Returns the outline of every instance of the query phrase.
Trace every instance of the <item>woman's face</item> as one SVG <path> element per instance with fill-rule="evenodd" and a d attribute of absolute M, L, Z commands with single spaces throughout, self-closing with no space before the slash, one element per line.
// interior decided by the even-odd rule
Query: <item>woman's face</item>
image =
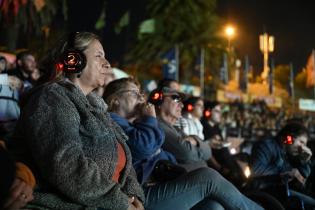
<path fill-rule="evenodd" d="M 135 84 L 130 82 L 126 84 L 126 86 L 116 93 L 116 100 L 118 100 L 119 108 L 124 114 L 126 118 L 129 118 L 136 117 L 139 111 L 138 109 L 139 105 L 145 103 L 144 98 L 140 91 L 138 86 Z"/>
<path fill-rule="evenodd" d="M 103 47 L 99 41 L 97 40 L 93 40 L 88 47 L 84 52 L 86 56 L 87 62 L 86 66 L 83 70 L 79 79 L 84 85 L 94 89 L 102 86 L 105 84 L 105 80 L 106 76 L 110 73 L 112 73 L 112 70 L 108 61 L 106 60 L 104 51 Z"/>

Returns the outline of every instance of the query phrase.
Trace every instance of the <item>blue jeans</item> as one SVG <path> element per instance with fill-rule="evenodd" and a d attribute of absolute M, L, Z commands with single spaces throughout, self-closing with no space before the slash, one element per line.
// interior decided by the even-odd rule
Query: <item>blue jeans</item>
<path fill-rule="evenodd" d="M 187 210 L 191 209 L 206 210 L 214 209 L 245 210 L 260 210 L 264 209 L 239 192 L 235 186 L 234 186 L 217 172 L 210 168 L 200 168 L 190 172 L 171 181 L 148 187 L 144 187 L 144 191 L 146 196 L 145 207 L 146 210 Z"/>

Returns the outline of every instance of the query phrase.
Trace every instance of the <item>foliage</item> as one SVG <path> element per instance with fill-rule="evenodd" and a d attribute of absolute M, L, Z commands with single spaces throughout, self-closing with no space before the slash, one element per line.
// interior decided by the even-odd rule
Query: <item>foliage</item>
<path fill-rule="evenodd" d="M 140 38 L 133 49 L 128 55 L 127 60 L 129 61 L 136 62 L 142 70 L 147 70 L 159 63 L 161 54 L 162 54 L 176 45 L 179 47 L 180 57 L 180 67 L 185 74 L 181 73 L 179 74 L 185 76 L 184 80 L 190 79 L 193 66 L 197 56 L 200 51 L 201 47 L 206 47 L 212 43 L 217 44 L 219 39 L 215 36 L 218 24 L 218 18 L 215 14 L 216 0 L 197 0 L 193 1 L 189 0 L 151 0 L 148 5 L 148 14 L 150 14 L 148 18 L 154 20 L 154 32 L 152 33 L 141 34 Z M 207 51 L 211 50 L 213 49 L 207 49 Z"/>
<path fill-rule="evenodd" d="M 290 66 L 288 65 L 277 65 L 274 70 L 274 76 L 275 84 L 280 87 L 286 89 L 289 82 L 290 68 Z"/>
<path fill-rule="evenodd" d="M 21 4 L 17 6 L 14 3 L 11 7 L 9 3 L 13 3 L 15 1 L 5 0 L 4 1 L 1 6 L 5 5 L 5 2 L 8 2 L 9 6 L 13 10 L 8 10 L 7 13 L 1 13 L 4 15 L 0 15 L 0 20 L 2 24 L 13 24 L 11 25 L 17 24 L 23 32 L 31 32 L 29 35 L 37 34 L 42 32 L 43 27 L 48 26 L 53 20 L 59 9 L 61 9 L 64 16 L 66 19 L 67 9 L 66 0 L 43 0 L 39 1 L 33 0 L 34 1 L 28 0 L 24 0 L 24 4 Z"/>
<path fill-rule="evenodd" d="M 296 92 L 297 98 L 313 98 L 313 88 L 307 88 L 306 85 L 306 71 L 304 70 L 298 73 L 295 78 L 295 82 Z"/>

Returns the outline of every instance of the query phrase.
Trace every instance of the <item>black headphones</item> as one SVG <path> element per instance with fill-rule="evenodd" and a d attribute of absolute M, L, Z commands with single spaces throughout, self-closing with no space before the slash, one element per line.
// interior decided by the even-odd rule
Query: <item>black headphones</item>
<path fill-rule="evenodd" d="M 149 94 L 148 101 L 148 102 L 153 104 L 154 105 L 158 106 L 162 104 L 164 99 L 163 94 L 161 88 L 158 88 L 154 90 Z"/>
<path fill-rule="evenodd" d="M 70 32 L 67 42 L 67 48 L 64 53 L 61 57 L 60 61 L 57 65 L 57 69 L 66 73 L 78 73 L 80 74 L 85 67 L 86 65 L 86 57 L 84 53 L 81 50 L 75 49 L 75 42 L 76 36 L 80 33 L 78 32 L 72 32 L 71 34 Z"/>

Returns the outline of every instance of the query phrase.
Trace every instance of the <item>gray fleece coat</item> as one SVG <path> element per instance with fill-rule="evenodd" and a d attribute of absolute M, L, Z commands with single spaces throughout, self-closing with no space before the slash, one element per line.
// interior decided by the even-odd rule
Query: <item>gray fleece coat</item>
<path fill-rule="evenodd" d="M 127 137 L 116 123 L 112 120 L 107 112 L 107 106 L 101 98 L 92 93 L 87 96 L 70 81 L 64 80 L 44 86 L 33 91 L 22 113 L 10 148 L 18 158 L 32 167 L 39 185 L 35 191 L 35 200 L 28 207 L 34 209 L 61 209 L 65 210 L 98 209 L 108 209 L 119 210 L 128 209 L 128 196 L 137 196 L 140 200 L 144 200 L 143 192 L 136 179 L 129 148 L 126 144 Z M 117 151 L 117 142 L 122 145 L 126 154 L 126 165 L 120 177 L 119 183 L 113 182 L 112 177 L 118 160 Z"/>

